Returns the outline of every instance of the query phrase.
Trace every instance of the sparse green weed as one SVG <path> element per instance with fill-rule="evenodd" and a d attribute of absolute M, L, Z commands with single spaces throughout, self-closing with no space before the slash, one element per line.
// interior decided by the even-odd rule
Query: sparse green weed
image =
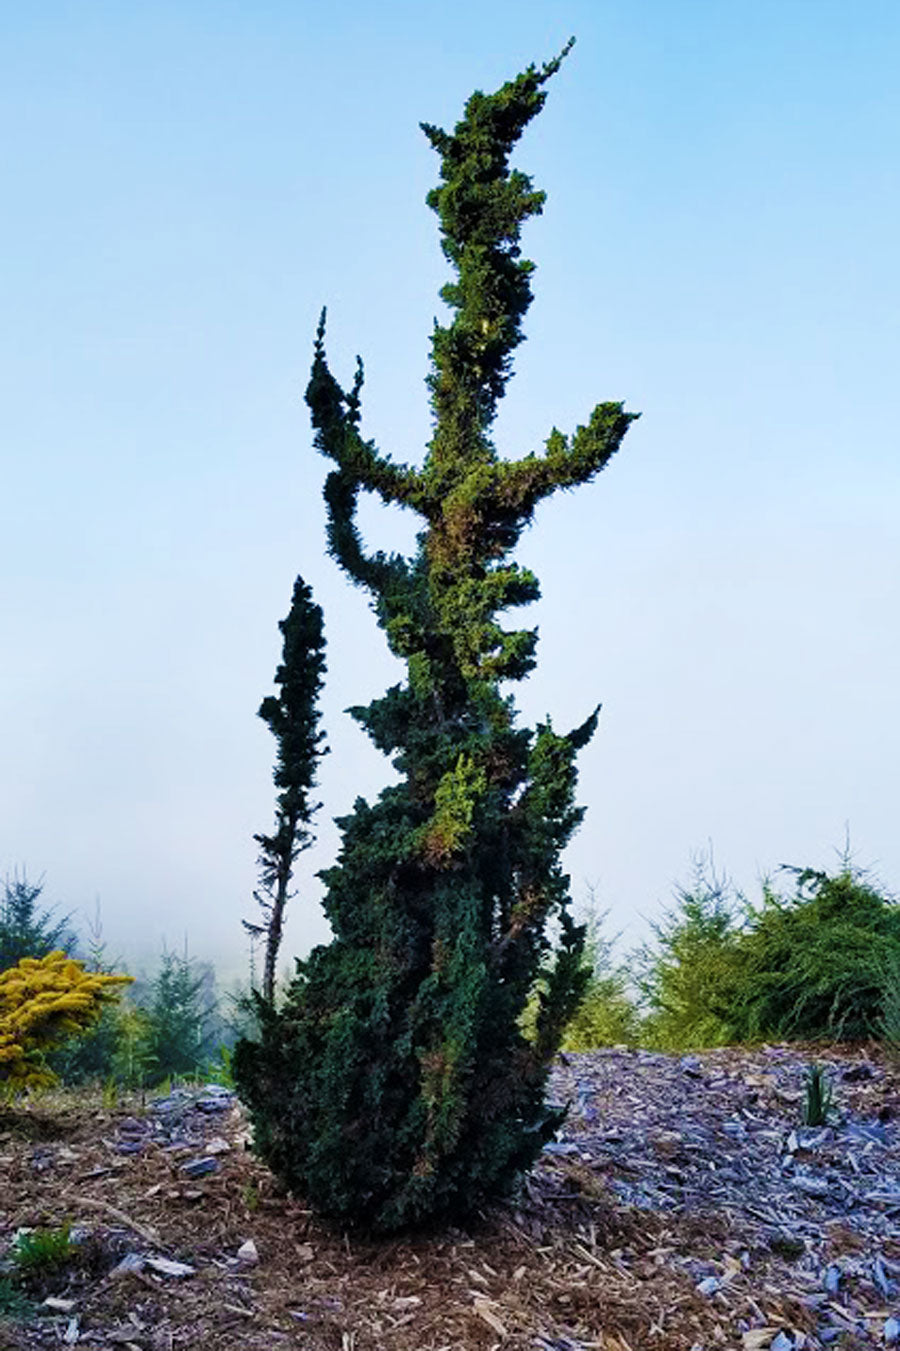
<path fill-rule="evenodd" d="M 9 1276 L 3 1274 L 0 1278 L 0 1319 L 9 1318 L 22 1318 L 28 1315 L 32 1310 L 32 1304 Z"/>
<path fill-rule="evenodd" d="M 56 1269 L 71 1259 L 77 1250 L 77 1244 L 71 1239 L 71 1224 L 67 1221 L 55 1228 L 40 1228 L 21 1232 L 13 1244 L 10 1255 L 15 1266 L 22 1274 L 40 1275 Z"/>
<path fill-rule="evenodd" d="M 826 1125 L 833 1110 L 833 1096 L 831 1084 L 823 1067 L 812 1063 L 808 1068 L 805 1086 L 805 1098 L 803 1116 L 805 1126 L 816 1127 Z"/>
<path fill-rule="evenodd" d="M 234 1080 L 232 1072 L 232 1048 L 221 1042 L 218 1047 L 217 1058 L 208 1064 L 204 1078 L 206 1082 L 215 1083 L 230 1089 L 234 1089 Z"/>

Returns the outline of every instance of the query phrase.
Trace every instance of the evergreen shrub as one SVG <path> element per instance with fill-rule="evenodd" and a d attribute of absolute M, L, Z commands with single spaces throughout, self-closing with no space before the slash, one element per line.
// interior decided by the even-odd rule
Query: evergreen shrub
<path fill-rule="evenodd" d="M 749 912 L 746 930 L 739 944 L 738 982 L 734 994 L 734 1027 L 739 1039 L 821 1039 L 852 1042 L 878 1038 L 882 1033 L 892 965 L 900 958 L 900 907 L 871 884 L 864 875 L 847 864 L 834 876 L 821 871 L 792 869 L 796 880 L 795 893 L 785 899 L 770 886 L 764 888 L 762 906 Z"/>
<path fill-rule="evenodd" d="M 127 1020 L 133 1011 L 127 996 L 105 1003 L 95 1021 L 80 1035 L 66 1041 L 48 1057 L 48 1064 L 63 1084 L 71 1086 L 94 1082 L 105 1082 L 115 1078 L 115 1067 Z M 87 937 L 82 946 L 85 950 L 84 965 L 87 971 L 112 974 L 115 968 L 108 959 L 98 902 L 94 917 L 87 925 Z"/>
<path fill-rule="evenodd" d="M 155 1084 L 177 1076 L 194 1077 L 201 1075 L 214 1050 L 211 1022 L 215 1011 L 215 1002 L 211 987 L 214 979 L 210 967 L 202 967 L 186 954 L 180 955 L 166 949 L 145 996 L 144 1006 L 138 1009 L 134 1027 L 130 1029 L 134 1040 L 130 1053 L 132 1072 Z"/>
<path fill-rule="evenodd" d="M 176 1077 L 195 1078 L 203 1075 L 210 1060 L 216 1054 L 215 1001 L 210 988 L 213 980 L 210 968 L 166 950 L 153 977 L 133 982 L 133 997 L 107 1004 L 81 1035 L 71 1038 L 49 1056 L 48 1065 L 64 1084 L 109 1083 L 125 1088 L 145 1088 Z"/>
<path fill-rule="evenodd" d="M 900 951 L 890 955 L 884 967 L 883 980 L 882 1018 L 879 1030 L 879 1036 L 894 1054 L 900 1054 Z"/>
<path fill-rule="evenodd" d="M 130 980 L 127 976 L 87 972 L 82 963 L 58 951 L 41 958 L 24 958 L 0 975 L 0 1083 L 15 1092 L 56 1083 L 56 1076 L 47 1061 L 47 1053 L 58 1048 L 64 1041 L 82 1034 L 97 1019 L 106 1003 L 116 998 L 121 987 Z"/>
<path fill-rule="evenodd" d="M 43 894 L 43 882 L 32 883 L 24 873 L 9 875 L 4 879 L 0 893 L 0 972 L 14 966 L 23 957 L 41 958 L 59 949 L 71 954 L 76 946 L 76 937 L 70 926 L 70 916 L 56 917 L 53 908 L 42 908 L 39 903 Z"/>
<path fill-rule="evenodd" d="M 539 597 L 537 578 L 509 557 L 544 497 L 592 479 L 615 453 L 633 417 L 617 403 L 602 403 L 570 437 L 553 428 L 542 453 L 501 460 L 489 434 L 530 302 L 533 265 L 520 254 L 520 227 L 545 201 L 525 174 L 508 166 L 512 148 L 545 100 L 544 86 L 561 59 L 532 67 L 490 95 L 474 93 L 453 133 L 425 124 L 424 132 L 441 158 L 441 183 L 427 197 L 439 217 L 443 250 L 457 277 L 440 292 L 452 316 L 434 325 L 429 378 L 434 430 L 421 470 L 395 463 L 361 435 L 362 364 L 348 390 L 339 385 L 326 362 L 323 316 L 307 395 L 319 449 L 334 463 L 326 484 L 329 550 L 353 581 L 367 590 L 390 648 L 406 665 L 406 680 L 353 714 L 400 774 L 372 805 L 361 798 L 339 823 L 343 839 L 337 863 L 322 874 L 333 941 L 302 961 L 281 1005 L 259 998 L 260 1036 L 237 1045 L 232 1070 L 253 1122 L 255 1147 L 282 1180 L 333 1220 L 381 1232 L 472 1213 L 531 1165 L 561 1118 L 544 1104 L 547 1068 L 590 977 L 582 959 L 584 932 L 572 919 L 560 854 L 583 815 L 575 803 L 575 756 L 595 731 L 596 712 L 570 733 L 558 733 L 548 720 L 534 729 L 519 727 L 507 685 L 535 667 L 536 630 L 503 628 L 497 615 Z M 412 558 L 367 552 L 354 516 L 363 490 L 418 514 L 422 529 Z M 532 1040 L 521 1032 L 522 1013 L 547 960 L 551 919 L 560 932 L 558 957 L 540 985 Z"/>
<path fill-rule="evenodd" d="M 643 1035 L 649 1043 L 669 1050 L 765 1040 L 823 1040 L 855 1042 L 889 1036 L 900 1006 L 895 976 L 900 967 L 900 907 L 846 860 L 836 874 L 808 869 L 784 869 L 794 877 L 794 893 L 784 896 L 766 881 L 760 904 L 753 905 L 701 866 L 693 887 L 679 892 L 676 905 L 655 928 L 654 940 L 637 954 L 638 980 L 647 1010 Z"/>
<path fill-rule="evenodd" d="M 588 978 L 583 998 L 564 1030 L 561 1046 L 563 1050 L 582 1051 L 611 1046 L 635 1046 L 639 1044 L 641 1035 L 640 1015 L 630 992 L 627 972 L 623 967 L 613 964 L 610 955 L 603 955 L 601 949 L 601 955 L 590 961 Z"/>
<path fill-rule="evenodd" d="M 261 996 L 270 1003 L 274 998 L 277 960 L 283 934 L 285 912 L 297 856 L 315 842 L 310 823 L 319 805 L 311 800 L 319 761 L 326 752 L 324 733 L 318 729 L 319 713 L 317 702 L 325 671 L 325 646 L 322 611 L 302 577 L 295 578 L 290 611 L 279 627 L 283 635 L 282 658 L 274 675 L 279 694 L 265 697 L 258 711 L 277 741 L 277 758 L 273 776 L 278 792 L 274 830 L 253 836 L 259 847 L 260 884 L 254 895 L 262 911 L 262 922 L 242 921 L 253 939 L 265 938 Z"/>
<path fill-rule="evenodd" d="M 663 1050 L 690 1049 L 723 1045 L 738 1036 L 734 1022 L 735 983 L 743 898 L 734 894 L 727 879 L 717 874 L 711 860 L 701 855 L 695 863 L 692 885 L 677 888 L 675 902 L 652 927 L 653 938 L 633 956 L 634 978 L 642 997 L 644 1013 L 641 1026 L 641 1040 L 647 1045 Z"/>
<path fill-rule="evenodd" d="M 614 939 L 607 938 L 601 930 L 607 914 L 598 914 L 592 903 L 585 919 L 585 935 L 582 962 L 585 978 L 584 994 L 574 1014 L 567 1024 L 561 1040 L 561 1049 L 565 1051 L 586 1051 L 609 1046 L 634 1046 L 639 1044 L 641 1035 L 641 1017 L 631 989 L 631 981 L 626 967 L 614 960 Z M 542 981 L 538 981 L 520 1023 L 526 1037 L 533 1037 Z M 552 969 L 555 953 L 547 966 Z"/>

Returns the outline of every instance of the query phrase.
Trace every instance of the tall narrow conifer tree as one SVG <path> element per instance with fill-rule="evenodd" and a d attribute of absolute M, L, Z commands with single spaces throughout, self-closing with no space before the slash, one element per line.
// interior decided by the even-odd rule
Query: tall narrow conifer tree
<path fill-rule="evenodd" d="M 314 602 L 311 589 L 300 575 L 295 580 L 290 611 L 279 627 L 283 636 L 282 659 L 274 675 L 279 694 L 266 696 L 257 712 L 276 738 L 278 750 L 273 777 L 278 793 L 274 831 L 253 836 L 259 847 L 260 884 L 254 895 L 263 913 L 263 923 L 242 922 L 253 938 L 265 937 L 262 985 L 262 997 L 271 1003 L 275 996 L 276 967 L 283 934 L 285 913 L 296 857 L 315 842 L 310 823 L 320 804 L 309 800 L 316 781 L 318 761 L 326 753 L 325 734 L 318 729 L 319 715 L 317 703 L 325 671 L 325 646 L 322 609 Z"/>
<path fill-rule="evenodd" d="M 543 209 L 544 194 L 508 162 L 512 148 L 545 101 L 545 86 L 569 48 L 541 68 L 532 66 L 491 95 L 474 93 L 453 133 L 422 125 L 441 162 L 441 182 L 427 198 L 439 218 L 443 250 L 456 275 L 440 292 L 452 315 L 433 329 L 429 377 L 434 429 L 421 469 L 396 464 L 361 434 L 362 364 L 348 390 L 341 387 L 326 364 L 323 313 L 307 395 L 318 449 L 334 463 L 326 485 L 329 551 L 354 582 L 368 591 L 390 647 L 407 665 L 407 680 L 353 715 L 399 770 L 400 780 L 341 820 L 342 846 L 336 865 L 322 873 L 334 939 L 301 962 L 283 1008 L 265 1012 L 259 1042 L 243 1042 L 234 1057 L 237 1080 L 253 1119 L 256 1147 L 278 1175 L 326 1215 L 382 1233 L 435 1218 L 463 1216 L 502 1190 L 534 1160 L 560 1119 L 543 1101 L 547 1067 L 583 989 L 582 930 L 572 922 L 560 854 L 583 815 L 575 800 L 575 755 L 596 729 L 596 710 L 571 732 L 519 728 L 504 682 L 524 678 L 535 664 L 536 630 L 503 628 L 497 616 L 540 595 L 536 576 L 509 558 L 539 503 L 553 492 L 592 480 L 615 453 L 633 417 L 620 403 L 600 403 L 570 437 L 553 428 L 542 451 L 514 461 L 499 458 L 490 433 L 530 301 L 533 264 L 520 256 L 520 226 Z M 361 491 L 418 512 L 422 529 L 412 558 L 367 552 L 354 516 Z M 519 1020 L 548 952 L 547 922 L 557 919 L 563 948 L 543 987 L 533 1040 L 523 1037 Z"/>

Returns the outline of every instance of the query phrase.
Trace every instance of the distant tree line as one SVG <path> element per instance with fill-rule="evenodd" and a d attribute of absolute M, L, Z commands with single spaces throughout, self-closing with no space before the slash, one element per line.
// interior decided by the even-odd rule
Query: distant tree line
<path fill-rule="evenodd" d="M 690 884 L 676 888 L 674 903 L 652 927 L 651 939 L 619 960 L 592 898 L 585 907 L 586 939 L 581 964 L 586 996 L 564 1030 L 563 1050 L 584 1050 L 616 1045 L 675 1051 L 768 1041 L 880 1041 L 900 1049 L 900 904 L 846 857 L 835 872 L 785 867 L 786 889 L 765 880 L 758 903 L 749 901 L 703 857 L 697 861 Z M 110 1083 L 126 1088 L 153 1087 L 176 1078 L 229 1077 L 230 1050 L 247 1025 L 247 1003 L 238 996 L 221 996 L 212 964 L 166 949 L 153 975 L 137 977 L 118 998 L 105 993 L 83 1025 L 72 1023 L 62 1046 L 51 1036 L 38 1061 L 65 1084 Z M 80 942 L 70 919 L 43 905 L 43 884 L 14 873 L 0 885 L 0 979 L 26 959 L 45 959 L 55 952 L 80 958 L 86 975 L 114 975 L 97 921 Z M 522 1021 L 524 1035 L 532 1036 L 544 974 L 540 975 Z M 23 999 L 35 981 L 34 973 L 14 987 Z M 44 987 L 64 991 L 58 980 Z M 557 956 L 545 963 L 548 976 Z"/>

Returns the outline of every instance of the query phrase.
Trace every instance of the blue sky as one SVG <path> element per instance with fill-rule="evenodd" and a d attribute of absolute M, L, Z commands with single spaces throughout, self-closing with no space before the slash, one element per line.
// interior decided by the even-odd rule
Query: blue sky
<path fill-rule="evenodd" d="M 900 496 L 897 257 L 900 12 L 894 3 L 781 0 L 407 4 L 206 3 L 100 4 L 86 0 L 0 10 L 3 183 L 0 361 L 0 609 L 5 655 L 0 672 L 0 867 L 46 874 L 48 899 L 90 912 L 98 895 L 110 944 L 127 956 L 188 936 L 195 952 L 238 966 L 255 877 L 253 835 L 272 819 L 271 738 L 254 715 L 278 661 L 278 628 L 299 570 L 326 609 L 330 675 L 324 710 L 332 751 L 323 769 L 320 845 L 304 858 L 287 948 L 299 952 L 325 936 L 311 875 L 334 856 L 333 817 L 386 782 L 386 765 L 340 710 L 375 696 L 399 676 L 366 607 L 323 555 L 322 479 L 302 399 L 318 309 L 328 303 L 331 364 L 348 375 L 357 351 L 366 361 L 365 432 L 397 458 L 417 460 L 427 439 L 426 342 L 446 272 L 425 198 L 437 168 L 418 121 L 452 124 L 473 88 L 489 88 L 578 37 L 516 159 L 549 196 L 524 245 L 538 265 L 528 335 L 496 431 L 504 455 L 538 448 L 553 424 L 570 431 L 599 400 L 622 399 L 643 416 L 597 483 L 545 506 L 519 552 L 542 580 L 540 667 L 518 696 L 524 717 L 574 724 L 602 699 L 601 730 L 582 758 L 581 796 L 589 815 L 567 858 L 577 896 L 592 882 L 613 926 L 637 938 L 706 843 L 746 891 L 781 862 L 831 866 L 848 830 L 858 856 L 898 890 Z M 364 516 L 373 540 L 394 547 L 410 539 L 409 523 L 370 510 Z"/>

